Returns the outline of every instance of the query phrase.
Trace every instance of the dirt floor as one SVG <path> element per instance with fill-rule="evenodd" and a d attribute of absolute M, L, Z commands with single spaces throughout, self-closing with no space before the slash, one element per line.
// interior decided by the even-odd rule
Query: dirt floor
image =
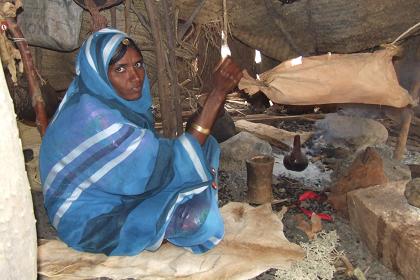
<path fill-rule="evenodd" d="M 398 280 L 403 279 L 384 266 L 370 254 L 367 248 L 361 241 L 357 233 L 353 231 L 347 220 L 336 215 L 327 203 L 319 205 L 312 205 L 312 209 L 330 214 L 334 217 L 334 222 L 323 222 L 323 227 L 326 232 L 336 230 L 340 241 L 337 250 L 343 251 L 354 267 L 358 267 L 365 273 L 366 279 L 377 279 Z M 278 183 L 273 184 L 273 194 L 275 200 L 289 199 L 286 202 L 273 205 L 273 211 L 279 211 L 283 205 L 290 207 L 283 220 L 285 237 L 290 241 L 299 244 L 303 242 L 308 242 L 308 238 L 305 233 L 296 227 L 295 215 L 302 213 L 295 205 L 298 200 L 298 196 L 304 192 L 312 189 L 297 181 L 283 177 L 278 179 Z M 221 177 L 221 188 L 219 194 L 220 204 L 223 205 L 231 201 L 246 201 L 246 188 L 239 196 L 236 192 L 246 183 L 244 177 L 228 175 L 222 172 Z M 333 279 L 354 279 L 345 275 L 345 267 L 341 262 L 337 262 L 337 272 Z M 265 280 L 276 279 L 275 274 L 276 270 L 272 269 L 254 278 L 260 280 Z"/>
<path fill-rule="evenodd" d="M 326 213 L 332 215 L 334 220 L 331 222 L 323 222 L 323 230 L 327 232 L 335 230 L 338 234 L 339 238 L 339 244 L 337 250 L 343 252 L 354 268 L 358 268 L 364 272 L 366 279 L 382 279 L 395 280 L 403 278 L 386 267 L 370 253 L 357 234 L 350 226 L 349 221 L 344 218 L 337 215 L 327 202 L 310 204 L 305 207 L 319 213 Z M 326 195 L 324 191 L 327 183 L 321 179 L 314 182 L 290 178 L 281 174 L 280 176 L 274 176 L 273 183 L 273 190 L 274 200 L 283 201 L 272 206 L 273 211 L 279 211 L 284 205 L 289 208 L 283 219 L 285 235 L 289 241 L 299 244 L 300 243 L 309 241 L 305 233 L 296 227 L 296 215 L 303 214 L 297 206 L 299 195 L 307 191 L 314 191 L 321 195 Z M 246 169 L 234 173 L 227 173 L 222 171 L 220 175 L 221 182 L 220 186 L 219 198 L 221 206 L 231 201 L 247 201 L 246 186 Z M 389 133 L 389 137 L 385 149 L 392 153 L 393 147 L 395 147 L 399 131 L 399 123 L 395 119 L 387 117 L 382 114 L 379 121 L 387 127 Z M 406 161 L 420 163 L 419 140 L 416 130 L 412 130 L 408 139 L 407 148 Z M 313 122 L 303 120 L 274 123 L 274 126 L 290 131 L 313 131 Z M 358 278 L 346 276 L 346 267 L 342 261 L 338 261 L 336 264 L 337 271 L 334 276 L 334 279 L 356 279 Z M 327 156 L 322 159 L 322 168 L 325 168 L 326 173 L 333 170 L 337 160 Z M 275 274 L 276 270 L 272 269 L 255 278 L 255 279 L 262 280 L 276 279 Z M 284 152 L 274 149 L 273 153 L 284 153 Z M 310 139 L 306 145 L 312 145 Z"/>
<path fill-rule="evenodd" d="M 323 222 L 323 229 L 328 232 L 333 230 L 337 231 L 340 241 L 337 249 L 344 252 L 344 253 L 355 269 L 357 267 L 363 271 L 367 279 L 382 279 L 394 280 L 403 279 L 385 267 L 369 253 L 365 245 L 361 242 L 360 238 L 351 228 L 347 220 L 336 215 L 331 207 L 325 202 L 307 203 L 306 208 L 317 212 L 321 212 L 329 214 L 334 218 L 334 222 Z M 305 233 L 296 227 L 295 216 L 302 213 L 297 206 L 298 196 L 309 189 L 321 195 L 325 193 L 324 183 L 319 177 L 318 184 L 310 184 L 306 181 L 292 178 L 282 175 L 276 175 L 273 180 L 273 191 L 274 199 L 280 202 L 272 206 L 274 211 L 279 211 L 283 206 L 287 206 L 289 209 L 284 217 L 284 232 L 289 241 L 297 243 L 308 242 L 308 239 Z M 237 201 L 241 202 L 247 200 L 246 170 L 239 170 L 235 172 L 220 172 L 220 180 L 219 203 L 222 206 L 231 201 Z M 39 239 L 49 239 L 56 238 L 56 233 L 49 223 L 43 206 L 42 193 L 34 191 L 32 193 L 37 223 L 37 233 Z M 278 127 L 292 131 L 309 131 L 313 129 L 313 122 L 303 121 L 290 121 L 274 124 Z M 390 137 L 387 144 L 392 148 L 395 144 L 395 140 L 398 133 L 398 126 L 393 120 L 388 120 L 384 122 L 389 130 Z M 416 135 L 411 135 L 408 144 L 408 149 L 418 161 L 420 161 Z M 333 279 L 356 279 L 347 276 L 345 272 L 345 265 L 340 261 L 336 263 L 337 271 Z M 253 279 L 263 280 L 274 279 L 276 270 L 272 269 Z M 325 174 L 333 168 L 333 164 L 326 158 L 322 165 L 325 169 Z M 274 153 L 281 153 L 281 151 L 274 149 Z"/>
<path fill-rule="evenodd" d="M 365 272 L 366 279 L 396 280 L 403 279 L 384 266 L 370 254 L 366 247 L 360 240 L 358 235 L 351 228 L 346 220 L 332 214 L 334 218 L 334 222 L 324 222 L 323 224 L 325 231 L 337 230 L 340 240 L 338 251 L 344 251 L 354 267 L 358 267 Z M 32 192 L 37 222 L 37 233 L 38 239 L 53 239 L 57 237 L 54 229 L 48 221 L 43 204 L 42 192 Z M 289 241 L 296 243 L 308 242 L 308 239 L 302 231 L 296 228 L 296 224 L 293 218 L 300 210 L 291 208 L 286 214 L 283 221 L 284 225 L 284 232 Z M 285 182 L 281 182 L 273 186 L 273 194 L 276 199 L 288 198 L 293 197 L 297 200 L 297 195 L 301 193 L 305 190 L 303 186 L 297 183 L 286 188 L 280 186 Z M 220 201 L 220 205 L 224 205 L 230 201 L 233 201 L 231 193 L 231 186 L 226 186 L 226 182 L 232 182 L 232 178 L 226 181 L 221 179 Z M 264 280 L 275 279 L 275 269 L 272 269 L 254 278 L 260 280 Z M 346 276 L 344 271 L 336 273 L 334 279 L 353 279 Z M 247 183 L 241 178 L 234 179 L 239 184 Z M 274 205 L 273 210 L 278 211 L 281 205 Z M 243 192 L 241 196 L 245 199 L 247 193 Z M 222 174 L 222 179 L 226 177 Z M 238 199 L 234 201 L 243 201 Z"/>

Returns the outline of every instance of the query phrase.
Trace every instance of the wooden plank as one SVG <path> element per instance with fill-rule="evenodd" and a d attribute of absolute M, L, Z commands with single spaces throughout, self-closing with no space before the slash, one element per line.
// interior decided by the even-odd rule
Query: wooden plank
<path fill-rule="evenodd" d="M 322 119 L 326 116 L 323 114 L 313 114 L 291 115 L 284 115 L 278 116 L 278 115 L 256 114 L 252 114 L 248 115 L 242 115 L 231 117 L 235 121 L 243 119 L 253 122 L 271 123 L 277 121 L 293 121 L 298 120 L 315 121 L 321 119 Z M 184 121 L 190 117 L 195 113 L 192 111 L 183 111 L 182 113 L 182 117 Z"/>
<path fill-rule="evenodd" d="M 232 117 L 235 122 L 241 120 L 245 120 L 249 122 L 262 123 L 272 123 L 276 121 L 285 121 L 304 120 L 313 121 L 324 118 L 324 114 L 305 114 L 301 115 L 281 116 L 277 116 L 262 114 L 254 114 L 250 115 Z M 183 117 L 184 121 L 188 119 L 194 113 L 190 111 L 185 111 L 187 112 L 183 112 Z M 278 143 L 272 145 L 283 147 L 282 149 L 287 150 L 289 149 L 286 143 Z M 155 129 L 159 131 L 162 129 L 162 122 L 155 122 Z M 303 133 L 298 133 L 301 135 L 301 140 L 303 144 L 307 139 L 302 137 Z M 294 133 L 290 139 L 293 139 L 293 136 L 297 133 Z M 277 140 L 272 140 L 274 144 Z M 242 131 L 238 127 L 237 130 Z M 267 125 L 271 127 L 273 126 Z M 274 128 L 280 130 L 280 129 Z M 286 146 L 283 145 L 286 144 Z"/>
<path fill-rule="evenodd" d="M 301 136 L 301 142 L 304 143 L 312 134 L 312 132 L 292 132 L 281 129 L 268 125 L 259 123 L 255 123 L 245 120 L 239 120 L 235 122 L 236 129 L 239 131 L 246 131 L 253 134 L 259 138 L 268 141 L 272 145 L 287 151 L 291 148 L 293 141 L 294 136 L 298 134 Z"/>
<path fill-rule="evenodd" d="M 287 121 L 300 120 L 315 121 L 319 119 L 323 119 L 324 118 L 324 114 L 311 114 L 293 115 L 281 116 L 262 114 L 254 114 L 250 115 L 233 117 L 234 121 L 240 120 L 242 119 L 253 122 L 260 122 L 267 123 L 265 122 L 271 123 L 277 121 Z"/>

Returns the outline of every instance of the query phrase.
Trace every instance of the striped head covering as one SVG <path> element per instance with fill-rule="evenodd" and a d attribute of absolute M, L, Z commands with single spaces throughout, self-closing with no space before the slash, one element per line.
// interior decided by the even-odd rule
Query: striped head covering
<path fill-rule="evenodd" d="M 150 88 L 149 79 L 145 73 L 142 91 L 142 97 L 134 101 L 128 101 L 118 95 L 110 82 L 107 75 L 109 63 L 115 51 L 122 41 L 129 36 L 125 33 L 115 29 L 109 28 L 104 28 L 92 34 L 82 45 L 76 60 L 76 76 L 69 88 L 56 114 L 58 115 L 61 109 L 72 96 L 82 91 L 88 91 L 89 94 L 101 99 L 109 100 L 119 104 L 128 109 L 127 111 L 132 118 L 136 119 L 133 113 L 136 113 L 146 120 L 149 128 L 153 128 L 153 116 L 151 111 L 152 99 L 150 92 Z"/>

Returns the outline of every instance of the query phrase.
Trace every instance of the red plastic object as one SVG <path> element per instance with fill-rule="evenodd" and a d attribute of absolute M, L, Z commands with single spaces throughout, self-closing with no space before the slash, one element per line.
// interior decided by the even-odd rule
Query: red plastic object
<path fill-rule="evenodd" d="M 311 191 L 307 191 L 305 192 L 299 196 L 299 201 L 302 201 L 310 199 L 311 200 L 315 199 L 318 200 L 320 199 L 320 196 L 317 194 Z"/>
<path fill-rule="evenodd" d="M 309 191 L 307 191 L 305 192 L 299 196 L 299 203 L 306 200 L 319 200 L 321 197 L 317 194 L 315 192 Z M 333 221 L 333 219 L 331 215 L 323 213 L 314 213 L 317 215 L 323 220 L 329 221 Z M 309 218 L 311 218 L 311 217 L 314 212 L 299 206 L 300 210 Z"/>

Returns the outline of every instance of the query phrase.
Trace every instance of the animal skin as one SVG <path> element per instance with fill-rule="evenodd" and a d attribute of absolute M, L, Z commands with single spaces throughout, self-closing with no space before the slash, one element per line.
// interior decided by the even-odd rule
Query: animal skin
<path fill-rule="evenodd" d="M 285 237 L 283 231 L 282 214 L 277 215 L 273 213 L 270 204 L 265 204 L 258 207 L 253 207 L 245 203 L 231 202 L 223 207 L 221 211 L 225 224 L 225 236 L 220 244 L 205 254 L 195 255 L 181 248 L 165 243 L 155 252 L 144 252 L 136 256 L 119 257 L 108 257 L 104 255 L 78 252 L 69 248 L 62 242 L 58 240 L 49 240 L 40 245 L 38 252 L 39 273 L 52 279 L 90 279 L 104 276 L 114 279 L 124 279 L 128 277 L 135 279 L 250 279 L 271 268 L 289 269 L 292 263 L 303 258 L 305 252 L 296 244 L 290 243 Z"/>

